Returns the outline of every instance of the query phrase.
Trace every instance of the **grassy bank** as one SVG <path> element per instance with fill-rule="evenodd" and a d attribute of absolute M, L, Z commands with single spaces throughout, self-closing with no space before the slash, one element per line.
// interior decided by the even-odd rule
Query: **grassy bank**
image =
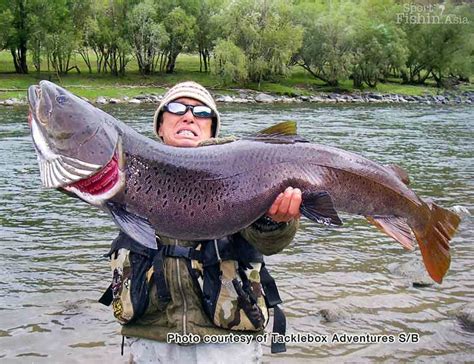
<path fill-rule="evenodd" d="M 289 77 L 280 79 L 276 82 L 264 82 L 260 84 L 234 85 L 221 86 L 217 78 L 213 74 L 199 72 L 199 59 L 197 55 L 182 54 L 178 57 L 175 73 L 170 75 L 163 73 L 150 76 L 141 76 L 133 59 L 128 65 L 126 75 L 122 77 L 117 77 L 107 74 L 89 73 L 85 64 L 80 56 L 76 56 L 70 65 L 77 65 L 81 71 L 79 75 L 74 69 L 67 75 L 58 75 L 53 72 L 44 72 L 38 73 L 30 65 L 30 73 L 26 75 L 19 75 L 14 72 L 11 55 L 3 50 L 0 54 L 0 100 L 11 98 L 25 98 L 28 86 L 46 78 L 67 88 L 75 94 L 92 99 L 102 96 L 109 97 L 121 97 L 126 96 L 133 97 L 146 94 L 162 94 L 167 88 L 180 81 L 191 80 L 198 82 L 220 94 L 232 94 L 243 88 L 281 95 L 308 95 L 320 92 L 353 92 L 357 93 L 367 91 L 417 96 L 425 94 L 438 94 L 440 90 L 432 86 L 422 86 L 402 85 L 399 80 L 392 80 L 386 83 L 379 83 L 376 88 L 353 89 L 351 80 L 342 81 L 338 88 L 325 86 L 323 82 L 315 79 L 299 67 L 292 67 Z M 44 64 L 41 69 L 46 70 L 48 65 Z"/>

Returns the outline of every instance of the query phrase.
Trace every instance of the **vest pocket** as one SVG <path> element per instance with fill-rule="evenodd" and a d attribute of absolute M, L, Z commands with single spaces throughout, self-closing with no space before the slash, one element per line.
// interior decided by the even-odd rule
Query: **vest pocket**
<path fill-rule="evenodd" d="M 112 303 L 113 313 L 116 319 L 122 324 L 128 323 L 142 316 L 148 307 L 150 284 L 147 273 L 151 268 L 151 259 L 148 257 L 124 248 L 121 248 L 112 254 L 111 258 L 112 280 Z"/>
<path fill-rule="evenodd" d="M 143 246 L 138 243 L 121 231 L 118 236 L 112 243 L 110 251 L 107 255 L 110 259 L 110 264 L 112 272 L 112 282 L 99 301 L 105 305 L 112 305 L 113 313 L 116 319 L 122 324 L 126 324 L 140 318 L 147 310 L 151 310 L 150 299 L 150 293 L 152 286 L 153 278 L 153 260 L 156 255 L 156 251 Z"/>
<path fill-rule="evenodd" d="M 247 331 L 261 331 L 268 322 L 269 315 L 260 278 L 260 270 L 263 264 L 259 262 L 241 263 L 236 260 L 228 260 L 203 262 L 198 280 L 202 289 L 202 300 L 205 312 L 214 324 L 219 327 L 232 330 Z M 210 242 L 202 246 L 204 257 L 214 255 L 206 253 L 206 249 L 214 249 L 214 245 Z"/>

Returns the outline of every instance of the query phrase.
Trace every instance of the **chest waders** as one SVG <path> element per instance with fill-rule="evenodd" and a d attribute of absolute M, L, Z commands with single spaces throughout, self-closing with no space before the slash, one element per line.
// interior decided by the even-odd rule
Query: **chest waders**
<path fill-rule="evenodd" d="M 168 257 L 185 259 L 186 265 L 195 285 L 199 288 L 201 303 L 206 314 L 216 326 L 236 332 L 241 331 L 259 331 L 264 329 L 269 319 L 268 309 L 273 309 L 274 318 L 273 332 L 284 336 L 286 329 L 286 317 L 278 305 L 282 302 L 275 282 L 267 270 L 261 253 L 244 239 L 239 233 L 220 239 L 199 241 L 192 247 L 163 244 L 157 236 L 157 251 L 142 246 L 126 235 L 122 233 L 114 241 L 108 256 L 112 259 L 122 249 L 129 252 L 128 266 L 117 267 L 113 270 L 114 280 L 99 301 L 106 305 L 113 305 L 115 317 L 123 324 L 132 322 L 143 315 L 148 306 L 151 284 L 155 285 L 158 301 L 165 306 L 171 299 L 164 271 L 164 258 Z M 271 353 L 277 353 L 286 351 L 285 343 L 271 342 Z M 126 318 L 122 317 L 123 312 L 130 312 Z"/>

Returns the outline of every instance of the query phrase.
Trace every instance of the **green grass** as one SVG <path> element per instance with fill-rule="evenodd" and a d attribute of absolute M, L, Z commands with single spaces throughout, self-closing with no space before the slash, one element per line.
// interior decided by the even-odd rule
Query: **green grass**
<path fill-rule="evenodd" d="M 378 83 L 375 90 L 381 93 L 387 93 L 407 95 L 416 96 L 420 96 L 426 94 L 436 94 L 440 90 L 433 86 L 428 86 L 402 85 L 404 84 L 389 82 L 391 83 Z"/>
<path fill-rule="evenodd" d="M 133 59 L 128 63 L 125 77 L 116 77 L 109 74 L 99 74 L 94 71 L 90 74 L 81 56 L 77 55 L 71 60 L 71 66 L 77 65 L 81 71 L 79 75 L 75 70 L 71 70 L 68 75 L 59 76 L 53 72 L 47 72 L 47 64 L 42 64 L 42 72 L 37 74 L 31 62 L 28 63 L 31 72 L 26 75 L 15 74 L 10 52 L 2 51 L 0 55 L 0 99 L 16 98 L 25 99 L 27 88 L 43 79 L 48 79 L 67 88 L 77 95 L 93 99 L 100 96 L 120 98 L 124 96 L 133 97 L 145 94 L 162 94 L 169 87 L 179 82 L 190 80 L 196 81 L 218 93 L 227 94 L 235 94 L 237 89 L 245 88 L 280 95 L 308 95 L 320 92 L 359 92 L 370 91 L 382 93 L 396 93 L 406 95 L 436 94 L 440 90 L 432 86 L 423 86 L 403 85 L 396 79 L 386 83 L 378 83 L 377 87 L 373 88 L 354 89 L 351 80 L 343 80 L 338 87 L 330 87 L 311 76 L 301 68 L 296 66 L 290 70 L 288 77 L 275 80 L 271 82 L 263 82 L 259 85 L 255 83 L 243 85 L 232 84 L 225 87 L 221 86 L 216 76 L 211 73 L 199 72 L 199 56 L 192 54 L 182 54 L 178 57 L 174 74 L 159 73 L 149 76 L 144 76 L 139 73 L 137 64 Z M 466 85 L 462 90 L 473 90 L 472 85 Z"/>
<path fill-rule="evenodd" d="M 464 84 L 459 87 L 459 90 L 462 92 L 468 91 L 470 92 L 474 92 L 474 84 L 470 83 L 471 84 Z"/>
<path fill-rule="evenodd" d="M 6 52 L 0 52 L 0 99 L 14 98 L 25 98 L 27 89 L 30 85 L 35 84 L 44 79 L 50 80 L 67 88 L 78 95 L 92 99 L 99 96 L 114 97 L 127 96 L 131 97 L 143 94 L 161 94 L 168 88 L 179 81 L 192 80 L 202 83 L 205 87 L 218 88 L 220 84 L 214 75 L 199 72 L 199 57 L 185 54 L 178 57 L 175 74 L 158 73 L 150 76 L 144 76 L 139 73 L 136 63 L 132 59 L 127 67 L 125 76 L 119 77 L 108 74 L 97 74 L 94 69 L 91 75 L 80 56 L 76 56 L 70 65 L 77 65 L 81 71 L 79 75 L 75 70 L 71 70 L 67 75 L 58 75 L 53 72 L 47 72 L 47 64 L 42 65 L 42 72 L 38 74 L 29 62 L 30 73 L 26 75 L 15 74 L 10 54 Z"/>

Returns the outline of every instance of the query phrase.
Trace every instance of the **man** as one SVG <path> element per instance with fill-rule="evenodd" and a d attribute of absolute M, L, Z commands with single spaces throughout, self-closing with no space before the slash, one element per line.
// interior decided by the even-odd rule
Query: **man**
<path fill-rule="evenodd" d="M 123 326 L 122 334 L 128 338 L 131 354 L 131 362 L 197 362 L 216 363 L 220 362 L 233 363 L 259 362 L 262 354 L 261 347 L 255 340 L 250 344 L 245 343 L 181 345 L 167 342 L 169 333 L 178 333 L 183 336 L 194 335 L 201 337 L 205 335 L 225 335 L 235 331 L 216 326 L 205 312 L 201 299 L 202 293 L 199 286 L 191 275 L 188 263 L 184 257 L 166 256 L 163 260 L 161 268 L 154 265 L 154 275 L 162 269 L 164 278 L 160 286 L 166 286 L 169 291 L 164 304 L 155 298 L 160 296 L 160 288 L 151 287 L 149 303 L 143 314 Z M 192 82 L 183 82 L 170 89 L 165 95 L 154 116 L 154 131 L 158 138 L 167 145 L 178 147 L 198 147 L 204 142 L 214 141 L 219 144 L 218 134 L 220 127 L 220 117 L 213 99 L 209 92 L 199 84 Z M 267 214 L 252 225 L 235 234 L 249 243 L 249 248 L 258 250 L 261 254 L 270 255 L 279 252 L 291 242 L 297 229 L 301 199 L 301 190 L 289 187 L 277 197 Z M 196 242 L 182 241 L 158 235 L 157 240 L 159 244 L 189 248 L 196 247 Z M 123 240 L 129 239 L 122 232 L 114 242 L 115 246 Z M 162 293 L 161 297 L 167 296 Z"/>

